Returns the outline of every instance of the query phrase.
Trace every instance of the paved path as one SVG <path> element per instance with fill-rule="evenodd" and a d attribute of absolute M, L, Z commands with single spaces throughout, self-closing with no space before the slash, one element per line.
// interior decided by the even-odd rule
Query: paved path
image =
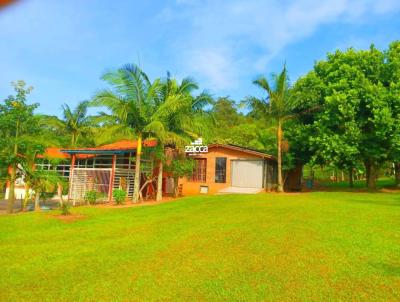
<path fill-rule="evenodd" d="M 252 188 L 234 187 L 228 187 L 217 192 L 220 194 L 256 194 L 262 191 L 262 189 L 258 188 Z"/>
<path fill-rule="evenodd" d="M 41 206 L 45 206 L 50 208 L 53 209 L 58 208 L 59 204 L 58 201 L 41 201 L 40 204 Z M 8 205 L 8 201 L 6 200 L 0 200 L 0 213 L 2 214 L 7 213 Z M 19 212 L 21 208 L 21 200 L 16 200 L 14 204 L 14 212 Z"/>

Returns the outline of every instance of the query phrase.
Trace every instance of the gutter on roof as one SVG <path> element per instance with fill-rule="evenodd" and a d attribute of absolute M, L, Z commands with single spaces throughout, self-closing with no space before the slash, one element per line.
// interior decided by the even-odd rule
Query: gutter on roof
<path fill-rule="evenodd" d="M 123 154 L 135 151 L 137 149 L 123 150 L 71 150 L 65 149 L 67 150 L 60 150 L 61 152 L 69 154 L 103 154 L 107 155 L 112 154 Z"/>

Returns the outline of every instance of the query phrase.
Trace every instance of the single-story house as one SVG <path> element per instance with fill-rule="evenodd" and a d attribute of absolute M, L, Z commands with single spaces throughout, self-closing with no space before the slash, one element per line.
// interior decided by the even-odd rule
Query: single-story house
<path fill-rule="evenodd" d="M 112 201 L 112 190 L 121 188 L 127 192 L 128 198 L 132 198 L 133 193 L 135 170 L 135 159 L 137 147 L 137 141 L 123 140 L 115 143 L 92 148 L 72 148 L 68 149 L 48 148 L 45 154 L 39 157 L 37 168 L 57 171 L 69 181 L 68 200 L 78 204 L 84 200 L 86 192 L 96 190 L 99 194 L 100 201 Z M 195 165 L 192 176 L 181 178 L 178 183 L 183 195 L 204 194 L 213 194 L 230 187 L 249 188 L 271 191 L 276 183 L 276 161 L 274 157 L 265 153 L 235 145 L 213 144 L 206 146 L 197 146 L 198 144 L 188 149 L 187 155 L 194 159 Z M 146 150 L 155 147 L 158 143 L 154 140 L 146 140 L 143 144 L 143 151 L 141 163 L 141 186 L 145 182 L 146 176 L 157 175 L 157 166 Z M 163 179 L 163 193 L 167 194 L 173 191 L 173 178 L 164 172 Z M 18 192 L 17 197 L 22 198 L 24 194 L 24 188 L 23 179 L 18 179 Z M 147 193 L 155 190 L 155 185 L 150 185 Z"/>
<path fill-rule="evenodd" d="M 181 178 L 179 182 L 182 186 L 182 191 L 184 195 L 204 193 L 212 194 L 225 191 L 228 187 L 245 188 L 264 189 L 268 191 L 273 189 L 276 184 L 277 177 L 276 174 L 276 161 L 275 157 L 259 151 L 234 145 L 220 144 L 209 144 L 206 152 L 199 152 L 191 154 L 195 162 L 195 166 L 192 177 Z"/>

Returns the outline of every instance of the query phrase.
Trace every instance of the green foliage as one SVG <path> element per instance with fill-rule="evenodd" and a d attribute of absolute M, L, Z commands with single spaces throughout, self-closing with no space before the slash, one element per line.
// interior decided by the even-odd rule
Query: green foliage
<path fill-rule="evenodd" d="M 9 96 L 5 101 L 0 104 L 0 154 L 1 158 L 0 163 L 3 167 L 12 164 L 18 164 L 21 160 L 18 154 L 24 154 L 24 153 L 30 145 L 34 144 L 34 138 L 38 128 L 34 118 L 34 111 L 38 106 L 38 104 L 27 105 L 27 97 L 31 92 L 33 88 L 29 87 L 25 88 L 26 85 L 24 81 L 12 82 L 16 95 L 14 96 Z"/>
<path fill-rule="evenodd" d="M 114 189 L 113 192 L 113 197 L 117 205 L 124 204 L 126 199 L 127 193 L 127 192 L 121 189 Z"/>
<path fill-rule="evenodd" d="M 327 56 L 327 60 L 318 62 L 314 65 L 314 70 L 296 83 L 294 93 L 299 100 L 300 108 L 309 109 L 316 105 L 318 109 L 313 116 L 306 115 L 297 129 L 307 134 L 300 142 L 297 147 L 305 153 L 307 143 L 311 154 L 305 154 L 311 157 L 313 163 L 323 165 L 334 165 L 341 169 L 354 169 L 360 161 L 365 164 L 367 172 L 367 183 L 373 189 L 380 165 L 394 157 L 398 148 L 398 117 L 399 99 L 396 95 L 396 87 L 392 79 L 396 79 L 399 51 L 394 43 L 387 52 L 382 52 L 371 46 L 369 50 L 358 51 L 351 49 L 344 52 L 338 51 Z M 296 140 L 296 133 L 292 130 L 292 139 Z M 302 137 L 298 130 L 297 137 Z"/>
<path fill-rule="evenodd" d="M 277 191 L 279 192 L 283 191 L 282 154 L 282 149 L 283 137 L 282 128 L 287 121 L 294 117 L 293 110 L 292 98 L 290 98 L 290 91 L 288 75 L 285 64 L 281 73 L 272 75 L 271 80 L 261 76 L 252 83 L 262 89 L 263 92 L 266 93 L 266 97 L 260 98 L 252 97 L 248 97 L 245 102 L 252 110 L 254 115 L 264 119 L 266 123 L 273 121 L 273 125 L 276 131 L 277 177 L 277 185 L 278 183 Z"/>
<path fill-rule="evenodd" d="M 64 202 L 60 207 L 61 213 L 61 215 L 66 216 L 71 215 L 70 207 L 71 207 L 69 203 Z"/>
<path fill-rule="evenodd" d="M 8 301 L 265 301 L 399 301 L 399 255 L 400 203 L 399 194 L 388 193 L 326 192 L 313 192 L 305 194 L 272 194 L 195 196 L 158 206 L 145 206 L 119 210 L 82 207 L 74 208 L 72 213 L 80 216 L 79 220 L 70 219 L 68 223 L 61 223 L 48 215 L 37 214 L 0 216 L 0 259 L 1 301 Z M 136 276 L 144 277 L 140 282 Z M 332 188 L 336 191 L 344 188 Z"/>
<path fill-rule="evenodd" d="M 62 119 L 60 119 L 56 116 L 40 115 L 38 116 L 41 127 L 49 133 L 57 134 L 57 140 L 59 144 L 68 147 L 75 147 L 79 144 L 83 144 L 87 145 L 93 143 L 93 138 L 91 135 L 96 124 L 95 119 L 87 114 L 90 102 L 86 101 L 83 101 L 78 103 L 76 107 L 73 109 L 67 104 L 62 105 Z"/>
<path fill-rule="evenodd" d="M 188 177 L 192 175 L 193 174 L 194 164 L 195 164 L 193 159 L 184 157 L 179 157 L 181 158 L 176 158 L 168 163 L 165 167 L 166 172 L 171 172 L 174 178 L 184 177 Z"/>
<path fill-rule="evenodd" d="M 87 191 L 84 196 L 84 199 L 86 203 L 92 204 L 96 204 L 98 197 L 98 192 L 94 190 L 90 190 L 92 191 Z"/>

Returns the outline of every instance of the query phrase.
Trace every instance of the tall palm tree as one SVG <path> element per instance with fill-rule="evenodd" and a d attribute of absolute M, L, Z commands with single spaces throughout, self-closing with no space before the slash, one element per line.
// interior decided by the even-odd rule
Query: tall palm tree
<path fill-rule="evenodd" d="M 101 91 L 93 97 L 92 105 L 105 107 L 110 111 L 100 113 L 100 120 L 107 125 L 108 134 L 115 133 L 124 134 L 137 139 L 137 145 L 135 165 L 135 172 L 133 202 L 139 201 L 139 193 L 140 185 L 142 144 L 143 140 L 149 137 L 150 133 L 147 127 L 160 101 L 159 97 L 160 93 L 161 85 L 159 78 L 151 82 L 148 77 L 137 65 L 131 64 L 127 64 L 116 70 L 105 73 L 102 77 L 103 80 L 109 83 L 112 88 L 108 90 Z"/>
<path fill-rule="evenodd" d="M 158 141 L 158 147 L 161 155 L 159 159 L 158 167 L 157 190 L 156 200 L 159 201 L 162 199 L 162 181 L 164 154 L 165 145 L 170 144 L 178 148 L 182 147 L 196 137 L 202 132 L 201 125 L 196 122 L 195 115 L 200 113 L 205 105 L 210 103 L 212 100 L 211 96 L 205 92 L 196 97 L 193 96 L 193 91 L 199 89 L 197 84 L 192 78 L 184 78 L 180 83 L 175 79 L 171 79 L 169 72 L 166 79 L 162 83 L 160 94 L 160 102 L 153 115 L 149 124 L 145 129 L 154 135 Z"/>
<path fill-rule="evenodd" d="M 80 101 L 75 108 L 72 108 L 67 104 L 62 105 L 62 119 L 57 118 L 59 117 L 53 116 L 43 115 L 39 116 L 41 124 L 45 129 L 50 127 L 53 132 L 58 132 L 62 135 L 70 135 L 70 142 L 68 147 L 76 147 L 78 140 L 81 136 L 84 136 L 90 132 L 93 122 L 92 117 L 88 115 L 87 110 L 88 112 L 89 102 L 87 101 Z"/>
<path fill-rule="evenodd" d="M 267 93 L 267 98 L 259 98 L 251 97 L 247 99 L 247 103 L 256 111 L 264 116 L 268 120 L 272 120 L 275 122 L 276 130 L 277 152 L 277 182 L 278 184 L 277 189 L 278 193 L 283 191 L 282 162 L 282 139 L 283 141 L 282 127 L 285 121 L 293 117 L 291 102 L 289 96 L 289 83 L 286 66 L 285 64 L 281 73 L 277 75 L 272 75 L 271 81 L 262 76 L 261 76 L 252 82 Z"/>
<path fill-rule="evenodd" d="M 71 136 L 71 147 L 75 147 L 77 143 L 79 136 L 84 134 L 88 131 L 90 124 L 90 118 L 87 114 L 87 110 L 89 105 L 89 101 L 80 101 L 73 111 L 67 103 L 62 106 L 63 114 L 63 123 L 67 131 Z"/>

